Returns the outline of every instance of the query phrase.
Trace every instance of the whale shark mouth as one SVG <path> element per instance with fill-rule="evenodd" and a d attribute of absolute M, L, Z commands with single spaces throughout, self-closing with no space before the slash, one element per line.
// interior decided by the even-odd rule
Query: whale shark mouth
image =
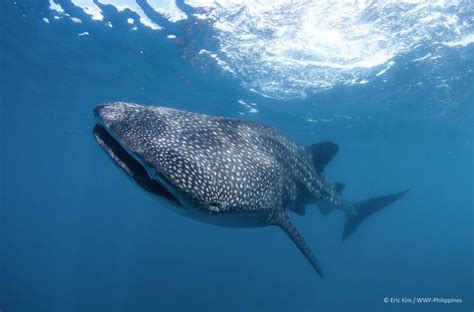
<path fill-rule="evenodd" d="M 93 129 L 93 134 L 100 147 L 110 156 L 117 166 L 118 166 L 130 177 L 138 184 L 147 191 L 157 196 L 167 200 L 178 206 L 181 206 L 180 201 L 159 182 L 151 176 L 146 168 L 126 146 L 119 140 L 114 137 L 107 129 L 107 128 L 99 124 L 96 124 Z"/>

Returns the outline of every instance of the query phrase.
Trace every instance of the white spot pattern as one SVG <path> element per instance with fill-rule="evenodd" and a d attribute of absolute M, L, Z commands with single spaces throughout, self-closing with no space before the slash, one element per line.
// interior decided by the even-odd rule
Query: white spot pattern
<path fill-rule="evenodd" d="M 102 124 L 132 152 L 139 156 L 158 175 L 179 191 L 191 206 L 208 214 L 219 214 L 266 211 L 269 215 L 278 207 L 294 209 L 311 200 L 320 199 L 329 194 L 333 195 L 332 186 L 320 175 L 314 169 L 311 156 L 304 147 L 300 146 L 275 129 L 258 123 L 227 118 L 210 116 L 161 107 L 145 106 L 131 103 L 117 102 L 98 106 L 94 112 Z"/>

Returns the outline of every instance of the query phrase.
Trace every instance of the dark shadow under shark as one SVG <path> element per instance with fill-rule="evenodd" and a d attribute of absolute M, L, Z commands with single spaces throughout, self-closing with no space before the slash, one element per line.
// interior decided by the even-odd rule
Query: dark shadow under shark
<path fill-rule="evenodd" d="M 342 238 L 347 239 L 367 217 L 400 199 L 407 191 L 374 198 L 353 204 L 342 198 L 344 183 L 330 183 L 323 174 L 324 168 L 338 152 L 338 146 L 331 142 L 322 142 L 305 147 L 300 146 L 276 129 L 254 122 L 204 115 L 167 108 L 117 102 L 97 106 L 94 110 L 97 122 L 93 130 L 96 141 L 121 169 L 139 185 L 157 198 L 164 200 L 172 210 L 186 216 L 203 222 L 230 227 L 259 227 L 274 225 L 281 227 L 298 247 L 321 277 L 323 272 L 313 253 L 288 216 L 288 210 L 304 215 L 307 205 L 316 204 L 323 216 L 335 209 L 340 209 L 347 215 Z"/>

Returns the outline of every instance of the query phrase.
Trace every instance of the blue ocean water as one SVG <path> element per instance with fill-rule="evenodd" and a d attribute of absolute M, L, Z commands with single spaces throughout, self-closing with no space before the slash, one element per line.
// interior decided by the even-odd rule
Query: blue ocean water
<path fill-rule="evenodd" d="M 279 98 L 262 96 L 211 62 L 204 63 L 192 57 L 200 40 L 210 31 L 205 24 L 173 24 L 154 16 L 171 31 L 185 39 L 174 42 L 145 27 L 131 32 L 125 17 L 106 5 L 113 28 L 88 20 L 79 7 L 63 4 L 69 11 L 82 18 L 82 23 L 54 23 L 47 3 L 40 1 L 2 1 L 0 8 L 0 119 L 0 311 L 17 311 L 470 311 L 474 309 L 473 189 L 474 45 L 444 45 L 420 44 L 414 49 L 394 56 L 394 65 L 381 76 L 361 84 L 338 84 L 303 97 Z M 127 101 L 158 105 L 261 122 L 281 130 L 303 145 L 330 139 L 340 146 L 339 154 L 326 170 L 329 179 L 346 183 L 345 196 L 352 201 L 412 188 L 404 198 L 366 221 L 349 241 L 341 241 L 344 216 L 337 211 L 323 218 L 314 207 L 304 216 L 290 216 L 320 260 L 327 276 L 322 281 L 283 232 L 273 227 L 250 229 L 221 228 L 187 219 L 160 206 L 124 176 L 96 144 L 91 133 L 94 122 L 92 110 L 97 104 L 111 101 Z M 462 299 L 462 303 L 397 303 L 392 301 L 427 297 Z M 434 52 L 440 57 L 430 62 L 412 61 Z M 240 102 L 257 103 L 258 113 L 252 113 Z M 89 35 L 77 36 L 87 30 Z"/>

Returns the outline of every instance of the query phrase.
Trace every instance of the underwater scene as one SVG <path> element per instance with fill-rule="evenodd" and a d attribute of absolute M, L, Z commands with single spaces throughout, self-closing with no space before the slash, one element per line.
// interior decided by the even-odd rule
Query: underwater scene
<path fill-rule="evenodd" d="M 3 0 L 0 9 L 0 312 L 34 311 L 474 311 L 474 185 L 474 3 L 470 0 L 320 0 Z"/>

